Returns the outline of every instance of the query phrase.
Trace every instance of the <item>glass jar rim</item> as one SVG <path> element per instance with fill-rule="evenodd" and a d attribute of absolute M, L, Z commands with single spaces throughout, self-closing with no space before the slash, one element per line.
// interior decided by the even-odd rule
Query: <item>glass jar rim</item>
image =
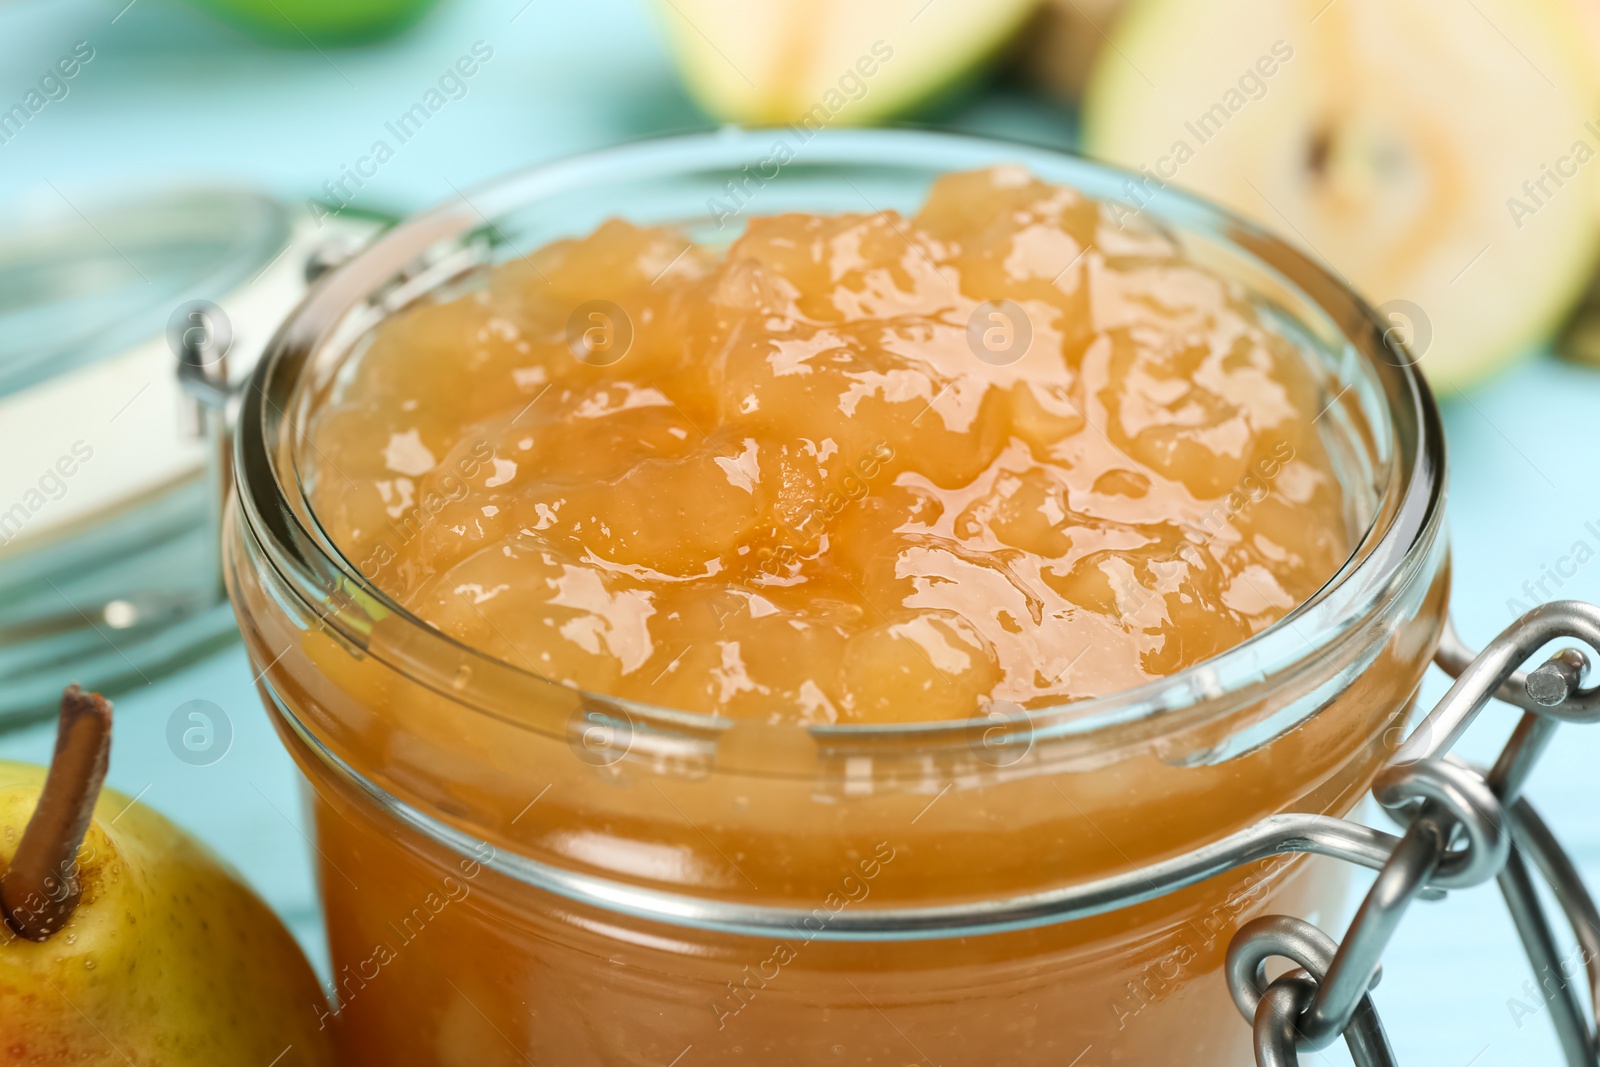
<path fill-rule="evenodd" d="M 737 721 L 574 690 L 457 641 L 404 609 L 349 561 L 319 526 L 304 491 L 294 446 L 304 382 L 318 352 L 353 337 L 462 273 L 463 263 L 437 251 L 476 230 L 495 230 L 498 215 L 560 191 L 597 184 L 624 172 L 631 178 L 713 168 L 733 171 L 771 158 L 774 138 L 801 138 L 807 166 L 925 166 L 939 173 L 1011 162 L 1106 201 L 1122 190 L 1139 189 L 1137 214 L 1159 226 L 1223 242 L 1278 288 L 1313 308 L 1347 364 L 1370 375 L 1366 389 L 1344 388 L 1327 406 L 1366 402 L 1393 451 L 1375 518 L 1362 533 L 1349 559 L 1323 587 L 1283 619 L 1217 655 L 1171 675 L 1120 691 L 1025 712 L 1029 741 L 1092 734 L 1161 719 L 1282 676 L 1354 636 L 1397 586 L 1419 571 L 1441 522 L 1445 480 L 1444 441 L 1435 402 L 1412 357 L 1394 342 L 1386 322 L 1333 271 L 1251 221 L 1143 175 L 1056 150 L 977 137 L 909 130 L 807 131 L 739 130 L 648 140 L 533 167 L 476 187 L 397 225 L 326 277 L 280 327 L 261 358 L 242 403 L 236 437 L 235 485 L 244 519 L 265 556 L 312 611 L 349 641 L 363 646 L 374 610 L 406 631 L 407 654 L 446 664 L 481 663 L 515 675 L 655 730 L 714 737 Z M 835 744 L 937 742 L 992 725 L 993 715 L 967 719 L 903 723 L 812 724 L 778 727 Z M 457 686 L 455 696 L 468 707 L 493 711 Z"/>

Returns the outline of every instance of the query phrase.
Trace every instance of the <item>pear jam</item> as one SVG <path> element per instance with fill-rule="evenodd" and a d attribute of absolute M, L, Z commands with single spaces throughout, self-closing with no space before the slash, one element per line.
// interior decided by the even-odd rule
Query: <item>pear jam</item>
<path fill-rule="evenodd" d="M 259 434 L 240 435 L 242 500 L 229 531 L 229 587 L 278 732 L 313 786 L 317 860 L 331 956 L 328 1025 L 349 1065 L 683 1067 L 1226 1065 L 1249 1061 L 1251 1035 L 1221 974 L 1232 933 L 1258 914 L 1298 915 L 1338 934 L 1345 882 L 1332 861 L 1278 854 L 1167 895 L 1084 916 L 867 934 L 837 928 L 843 914 L 1031 902 L 1180 856 L 1281 813 L 1348 814 L 1387 760 L 1443 625 L 1446 562 L 1438 522 L 1416 521 L 1391 579 L 1349 611 L 1341 598 L 1411 495 L 1403 432 L 1381 419 L 1382 391 L 1337 386 L 1406 372 L 1357 347 L 1349 313 L 1285 280 L 1327 277 L 1266 237 L 1247 250 L 1219 230 L 1172 232 L 1012 167 L 948 174 L 815 160 L 720 220 L 645 225 L 649 210 L 682 220 L 731 172 L 686 156 L 684 184 L 660 200 L 631 166 L 593 187 L 512 187 L 487 230 L 451 206 L 410 223 L 331 277 L 291 327 L 326 340 L 270 357 Z M 465 239 L 505 251 L 392 311 L 424 248 L 446 274 Z M 914 213 L 877 210 L 877 178 L 912 173 Z M 738 907 L 783 920 L 744 926 L 720 918 Z M 1325 333 L 1357 358 L 1309 348 Z M 331 568 L 338 593 L 305 594 Z M 825 213 L 778 213 L 779 197 Z"/>
<path fill-rule="evenodd" d="M 1036 709 L 1123 690 L 1214 656 L 1277 621 L 1326 582 L 1348 554 L 1341 489 L 1316 430 L 1320 394 L 1290 341 L 1264 327 L 1251 303 L 1155 232 L 1120 231 L 1086 196 L 1001 168 L 940 178 L 920 212 L 755 217 L 730 245 L 697 244 L 676 230 L 615 221 L 497 268 L 481 290 L 394 316 L 379 329 L 337 397 L 314 421 L 315 454 L 327 464 L 314 486 L 314 507 L 345 556 L 410 612 L 460 641 L 571 687 L 705 714 L 807 724 L 964 719 L 997 707 Z"/>

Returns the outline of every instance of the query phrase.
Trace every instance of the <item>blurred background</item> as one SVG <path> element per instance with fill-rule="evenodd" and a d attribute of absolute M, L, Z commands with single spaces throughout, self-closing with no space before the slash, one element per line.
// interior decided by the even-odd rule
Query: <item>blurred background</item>
<path fill-rule="evenodd" d="M 233 863 L 288 921 L 319 966 L 325 962 L 296 776 L 265 722 L 207 557 L 219 466 L 204 429 L 217 418 L 171 372 L 192 300 L 221 310 L 229 335 L 227 371 L 236 380 L 311 276 L 393 219 L 514 169 L 633 140 L 724 125 L 920 125 L 1091 153 L 1128 167 L 1127 210 L 1169 183 L 1217 198 L 1319 257 L 1363 292 L 1409 346 L 1440 395 L 1449 437 L 1456 625 L 1476 647 L 1532 605 L 1565 596 L 1600 601 L 1600 369 L 1600 301 L 1591 294 L 1600 220 L 1600 0 L 982 0 L 655 0 L 131 0 L 8 0 L 0 5 L 0 725 L 0 757 L 44 761 L 53 735 L 35 716 L 66 680 L 106 685 L 119 701 L 111 784 L 193 829 Z M 1554 1059 L 1554 1045 L 1523 984 L 1527 967 L 1492 889 L 1413 910 L 1388 961 L 1379 1001 L 1403 1063 L 1491 1065 Z M 1589 771 L 1600 735 L 1574 728 L 1547 759 L 1531 791 L 1592 879 L 1600 874 L 1600 829 Z M 1467 751 L 1492 755 L 1512 720 L 1503 709 L 1483 721 Z M 212 728 L 202 752 L 179 741 L 197 714 Z"/>

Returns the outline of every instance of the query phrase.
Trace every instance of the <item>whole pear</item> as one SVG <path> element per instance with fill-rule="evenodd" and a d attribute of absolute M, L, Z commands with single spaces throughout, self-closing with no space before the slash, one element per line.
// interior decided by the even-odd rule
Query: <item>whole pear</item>
<path fill-rule="evenodd" d="M 298 945 L 269 909 L 217 858 L 167 819 L 115 792 L 101 792 L 109 740 L 109 704 L 72 688 L 63 702 L 62 722 L 51 772 L 28 765 L 0 763 L 0 979 L 0 1065 L 71 1064 L 87 1067 L 289 1067 L 333 1064 L 326 1000 Z"/>

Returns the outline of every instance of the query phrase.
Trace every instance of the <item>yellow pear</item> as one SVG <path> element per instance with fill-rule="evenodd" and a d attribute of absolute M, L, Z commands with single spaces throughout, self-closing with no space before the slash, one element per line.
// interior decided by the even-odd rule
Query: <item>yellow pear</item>
<path fill-rule="evenodd" d="M 862 125 L 906 110 L 959 84 L 1003 47 L 1033 8 L 1036 0 L 987 0 L 983 3 L 952 3 L 923 0 L 771 0 L 754 4 L 741 0 L 662 0 L 658 9 L 689 92 L 711 115 L 752 126 L 791 123 L 811 132 L 829 125 Z"/>
<path fill-rule="evenodd" d="M 1084 100 L 1085 148 L 1134 171 L 1124 188 L 1130 213 L 1137 213 L 1166 185 L 1193 190 L 1232 207 L 1322 259 L 1374 303 L 1435 385 L 1446 393 L 1477 382 L 1546 339 L 1574 305 L 1594 265 L 1600 233 L 1600 90 L 1585 27 L 1572 0 L 1480 0 L 1460 5 L 1421 0 L 1131 0 L 1097 59 Z"/>
<path fill-rule="evenodd" d="M 268 908 L 205 848 L 159 814 L 114 792 L 101 792 L 109 747 L 110 707 L 97 695 L 82 694 L 74 685 L 66 694 L 51 770 L 0 762 L 0 1040 L 0 1065 L 64 1064 L 127 1067 L 289 1067 L 332 1064 L 326 1000 L 297 944 Z"/>

